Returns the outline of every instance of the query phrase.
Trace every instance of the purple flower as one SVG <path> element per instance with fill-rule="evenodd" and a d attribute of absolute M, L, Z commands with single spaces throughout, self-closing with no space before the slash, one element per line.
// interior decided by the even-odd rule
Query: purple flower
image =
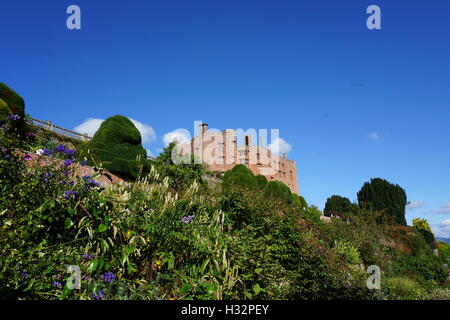
<path fill-rule="evenodd" d="M 22 279 L 26 279 L 27 277 L 28 276 L 26 271 L 23 271 L 21 274 Z"/>
<path fill-rule="evenodd" d="M 91 292 L 92 297 L 96 300 L 100 300 L 100 298 L 93 292 Z"/>
<path fill-rule="evenodd" d="M 20 117 L 22 116 L 15 114 L 10 114 L 8 115 L 7 116 L 7 120 L 11 120 L 16 121 L 22 118 Z"/>
<path fill-rule="evenodd" d="M 182 222 L 186 224 L 191 223 L 195 217 L 195 215 L 189 215 L 191 216 L 186 216 L 181 219 Z"/>
<path fill-rule="evenodd" d="M 83 256 L 83 261 L 92 259 L 92 256 L 87 253 L 86 252 Z"/>
<path fill-rule="evenodd" d="M 32 159 L 31 155 L 27 154 L 23 156 L 23 159 L 27 161 L 33 160 Z"/>
<path fill-rule="evenodd" d="M 92 178 L 89 182 L 90 185 L 94 187 L 100 187 L 100 184 L 93 179 Z"/>
<path fill-rule="evenodd" d="M 47 156 L 51 156 L 52 154 L 52 153 L 49 149 L 45 148 L 43 150 L 42 148 L 43 154 L 43 155 Z"/>
<path fill-rule="evenodd" d="M 72 159 L 68 159 L 64 161 L 64 166 L 70 166 L 74 161 Z"/>
<path fill-rule="evenodd" d="M 70 149 L 65 149 L 64 152 L 67 156 L 72 157 L 75 153 L 75 151 Z"/>
<path fill-rule="evenodd" d="M 83 160 L 81 163 L 81 166 L 85 166 L 87 164 L 87 160 Z"/>
<path fill-rule="evenodd" d="M 61 185 L 65 185 L 66 183 L 65 179 L 64 181 L 63 179 L 60 183 Z"/>
<path fill-rule="evenodd" d="M 63 152 L 67 149 L 65 149 L 65 145 L 62 144 L 58 146 L 55 148 L 55 151 L 61 153 L 65 153 Z"/>
<path fill-rule="evenodd" d="M 116 276 L 116 275 L 110 272 L 108 272 L 106 273 L 102 275 L 101 274 L 101 278 L 104 282 L 109 283 L 115 280 Z"/>
<path fill-rule="evenodd" d="M 105 296 L 103 294 L 101 290 L 97 290 L 99 291 L 97 292 L 98 296 L 101 300 L 105 300 Z"/>
<path fill-rule="evenodd" d="M 62 288 L 62 286 L 61 282 L 57 281 L 54 281 L 53 284 L 54 287 L 58 288 Z"/>
<path fill-rule="evenodd" d="M 26 137 L 27 135 L 27 138 L 31 138 L 35 136 L 35 134 L 31 132 L 27 133 Z"/>
<path fill-rule="evenodd" d="M 7 160 L 8 160 L 12 157 L 11 156 L 7 154 L 7 156 L 6 154 L 4 158 Z"/>
<path fill-rule="evenodd" d="M 67 191 L 64 191 L 64 193 L 66 200 L 69 200 L 72 196 L 75 197 L 76 197 L 77 193 L 75 191 L 71 190 Z"/>

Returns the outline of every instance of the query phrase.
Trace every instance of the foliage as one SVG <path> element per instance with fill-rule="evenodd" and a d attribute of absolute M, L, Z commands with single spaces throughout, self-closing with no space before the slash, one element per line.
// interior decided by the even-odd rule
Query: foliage
<path fill-rule="evenodd" d="M 308 205 L 306 201 L 303 196 L 298 195 L 294 193 L 292 193 L 292 202 L 293 206 L 301 209 L 305 209 L 309 206 Z"/>
<path fill-rule="evenodd" d="M 262 175 L 257 175 L 256 178 L 258 185 L 260 190 L 263 190 L 266 185 L 268 181 L 266 177 Z"/>
<path fill-rule="evenodd" d="M 226 192 L 230 190 L 234 187 L 241 187 L 252 190 L 258 190 L 259 187 L 258 182 L 255 176 L 250 169 L 248 169 L 245 165 L 240 164 L 235 166 L 230 170 L 225 173 L 223 179 L 223 190 Z"/>
<path fill-rule="evenodd" d="M 449 264 L 450 262 L 450 244 L 443 242 L 439 242 L 438 244 L 438 248 L 439 256 L 443 264 L 444 263 Z"/>
<path fill-rule="evenodd" d="M 264 194 L 268 197 L 276 199 L 285 203 L 286 204 L 292 203 L 292 194 L 288 186 L 287 186 L 283 183 L 279 181 L 269 181 L 264 188 Z"/>
<path fill-rule="evenodd" d="M 97 131 L 92 139 L 82 149 L 80 153 L 81 159 L 86 158 L 90 165 L 97 164 L 101 165 L 111 172 L 125 178 L 135 178 L 138 176 L 139 168 L 143 166 L 147 169 L 146 160 L 146 152 L 141 143 L 141 136 L 139 132 L 132 122 L 128 118 L 118 115 L 116 115 L 105 120 Z"/>
<path fill-rule="evenodd" d="M 161 178 L 168 178 L 168 182 L 170 187 L 178 191 L 185 190 L 195 181 L 199 183 L 201 187 L 204 185 L 204 176 L 208 174 L 204 165 L 196 162 L 193 155 L 189 161 L 185 161 L 179 164 L 175 164 L 172 159 L 172 153 L 176 147 L 176 143 L 172 143 L 165 147 L 164 149 L 156 159 L 150 161 L 150 165 L 153 165 L 158 172 Z"/>
<path fill-rule="evenodd" d="M 426 219 L 416 218 L 412 220 L 413 224 L 413 227 L 419 231 L 424 237 L 426 242 L 430 245 L 435 239 L 430 227 Z"/>
<path fill-rule="evenodd" d="M 407 198 L 404 189 L 397 185 L 392 184 L 383 179 L 377 178 L 369 180 L 371 182 L 366 182 L 357 194 L 360 208 L 376 211 L 383 211 L 385 215 L 392 217 L 397 224 L 406 225 L 405 212 L 405 207 L 407 204 Z"/>
<path fill-rule="evenodd" d="M 347 198 L 336 195 L 333 195 L 327 199 L 324 210 L 324 215 L 326 216 L 330 216 L 333 214 L 352 213 L 356 211 L 357 211 L 357 206 L 355 209 L 355 205 L 351 203 L 349 199 Z"/>
<path fill-rule="evenodd" d="M 388 280 L 382 294 L 391 299 L 446 298 L 448 291 L 445 279 L 447 272 L 440 257 L 436 257 L 420 232 L 405 226 L 375 223 L 367 213 L 352 220 L 334 219 L 327 223 L 321 220 L 321 211 L 295 194 L 291 203 L 267 195 L 264 190 L 248 188 L 246 184 L 231 183 L 222 194 L 199 181 L 207 173 L 201 165 L 175 165 L 170 158 L 172 145 L 151 163 L 149 170 L 132 182 L 99 186 L 95 177 L 77 176 L 72 161 L 62 164 L 65 160 L 72 160 L 66 146 L 55 145 L 48 149 L 60 160 L 44 157 L 32 161 L 22 152 L 0 140 L 0 296 L 6 299 L 85 300 L 195 299 L 199 300 L 222 299 L 272 299 L 302 300 L 337 299 L 375 299 L 375 295 L 367 289 L 365 267 L 372 264 L 378 264 Z M 70 290 L 68 266 L 78 266 L 81 274 L 81 290 Z M 247 168 L 237 167 L 236 175 L 250 176 Z"/>
<path fill-rule="evenodd" d="M 2 100 L 0 103 L 0 123 L 5 120 L 7 113 L 21 116 L 21 124 L 25 116 L 25 103 L 22 97 L 19 96 L 15 91 L 10 88 L 5 84 L 0 82 L 0 99 Z"/>

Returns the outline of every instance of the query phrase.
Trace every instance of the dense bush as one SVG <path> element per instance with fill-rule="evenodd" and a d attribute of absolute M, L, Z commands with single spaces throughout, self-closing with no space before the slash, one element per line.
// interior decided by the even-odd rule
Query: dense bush
<path fill-rule="evenodd" d="M 359 209 L 353 204 L 352 204 L 348 198 L 342 197 L 337 195 L 333 195 L 327 199 L 324 210 L 324 215 L 327 216 L 331 216 L 332 214 L 353 213 Z"/>
<path fill-rule="evenodd" d="M 23 98 L 18 95 L 15 91 L 10 88 L 5 84 L 0 82 L 0 98 L 3 103 L 0 103 L 0 107 L 2 104 L 4 108 L 6 103 L 8 111 L 11 114 L 19 115 L 22 119 L 25 117 L 25 104 Z M 3 118 L 0 118 L 0 122 L 4 120 Z M 3 115 L 3 109 L 0 114 Z"/>
<path fill-rule="evenodd" d="M 256 178 L 258 185 L 260 190 L 263 190 L 266 185 L 268 181 L 266 177 L 262 175 L 257 175 Z"/>
<path fill-rule="evenodd" d="M 172 152 L 176 147 L 176 143 L 171 143 L 163 150 L 158 157 L 150 161 L 150 164 L 154 166 L 159 173 L 161 179 L 167 178 L 170 187 L 178 191 L 187 189 L 194 181 L 199 182 L 200 187 L 204 187 L 204 176 L 208 174 L 204 165 L 196 162 L 193 155 L 190 160 L 190 164 L 188 160 L 186 163 L 174 164 L 172 157 Z"/>
<path fill-rule="evenodd" d="M 80 158 L 86 158 L 90 165 L 96 164 L 101 165 L 109 171 L 125 178 L 136 178 L 139 172 L 139 168 L 143 166 L 148 169 L 146 157 L 147 154 L 141 143 L 141 136 L 139 132 L 132 122 L 128 118 L 118 115 L 106 119 L 95 134 L 92 140 L 84 145 L 80 153 Z"/>
<path fill-rule="evenodd" d="M 243 187 L 247 189 L 254 190 L 258 190 L 259 188 L 258 182 L 255 176 L 250 169 L 248 169 L 245 165 L 240 164 L 235 166 L 230 170 L 225 173 L 223 179 L 223 190 L 226 192 L 234 187 Z"/>
<path fill-rule="evenodd" d="M 429 225 L 426 219 L 416 218 L 412 220 L 413 223 L 413 227 L 421 233 L 428 244 L 431 244 L 435 239 L 434 234 L 433 234 Z"/>
<path fill-rule="evenodd" d="M 172 145 L 152 162 L 150 170 L 133 182 L 100 186 L 95 177 L 75 176 L 73 160 L 74 154 L 61 144 L 44 150 L 61 159 L 54 161 L 47 157 L 31 161 L 29 155 L 0 139 L 0 296 L 6 299 L 88 299 L 93 300 L 128 299 L 375 299 L 375 295 L 366 288 L 367 275 L 364 268 L 377 263 L 388 281 L 381 288 L 386 298 L 448 298 L 448 291 L 442 257 L 436 257 L 420 232 L 411 227 L 375 223 L 364 214 L 349 221 L 337 218 L 327 222 L 321 221 L 321 212 L 314 206 L 308 206 L 303 198 L 292 194 L 292 203 L 280 199 L 288 194 L 281 188 L 280 196 L 268 196 L 264 190 L 249 188 L 246 183 L 230 183 L 223 194 L 199 181 L 207 173 L 201 165 L 174 165 L 170 157 Z M 70 290 L 68 266 L 78 266 L 81 278 L 81 289 Z M 248 169 L 242 166 L 235 169 L 236 176 L 249 177 Z"/>
<path fill-rule="evenodd" d="M 288 186 L 287 186 L 283 183 L 279 181 L 269 181 L 264 188 L 264 193 L 266 196 L 288 204 L 292 203 L 292 194 Z"/>
<path fill-rule="evenodd" d="M 405 207 L 407 204 L 407 198 L 404 190 L 398 185 L 392 184 L 385 180 L 378 178 L 369 180 L 371 182 L 366 182 L 357 194 L 358 198 L 359 206 L 364 209 L 377 211 L 381 211 L 386 215 L 392 217 L 397 224 L 406 225 L 405 212 Z"/>

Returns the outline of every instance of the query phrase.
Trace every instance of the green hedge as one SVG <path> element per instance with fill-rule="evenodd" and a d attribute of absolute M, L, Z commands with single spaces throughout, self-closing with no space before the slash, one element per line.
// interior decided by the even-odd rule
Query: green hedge
<path fill-rule="evenodd" d="M 264 189 L 264 192 L 266 196 L 274 198 L 280 200 L 284 201 L 286 203 L 292 203 L 292 194 L 288 186 L 287 186 L 283 183 L 279 181 L 269 181 L 266 185 Z"/>
<path fill-rule="evenodd" d="M 258 190 L 258 183 L 256 178 L 252 171 L 243 165 L 240 164 L 235 166 L 232 170 L 227 171 L 224 175 L 223 180 L 223 188 L 226 193 L 232 186 L 242 187 L 253 190 Z"/>
<path fill-rule="evenodd" d="M 87 143 L 82 149 L 81 154 L 81 158 L 86 157 L 91 165 L 92 164 L 91 157 L 98 163 L 111 172 L 127 178 L 136 178 L 139 165 L 146 165 L 146 152 L 141 143 L 141 136 L 139 132 L 132 122 L 124 116 L 116 115 L 105 120 L 95 134 L 92 140 Z M 139 155 L 141 159 L 139 163 L 136 159 Z M 90 149 L 90 155 L 87 153 Z"/>

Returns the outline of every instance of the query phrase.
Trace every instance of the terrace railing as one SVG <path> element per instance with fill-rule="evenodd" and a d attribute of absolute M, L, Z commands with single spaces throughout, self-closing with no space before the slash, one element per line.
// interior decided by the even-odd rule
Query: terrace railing
<path fill-rule="evenodd" d="M 63 128 L 54 124 L 50 121 L 44 121 L 40 120 L 30 117 L 27 118 L 28 123 L 32 124 L 32 125 L 40 127 L 46 130 L 50 131 L 69 137 L 85 141 L 89 141 L 93 138 L 89 137 L 87 133 L 83 134 L 81 134 L 77 132 Z"/>

